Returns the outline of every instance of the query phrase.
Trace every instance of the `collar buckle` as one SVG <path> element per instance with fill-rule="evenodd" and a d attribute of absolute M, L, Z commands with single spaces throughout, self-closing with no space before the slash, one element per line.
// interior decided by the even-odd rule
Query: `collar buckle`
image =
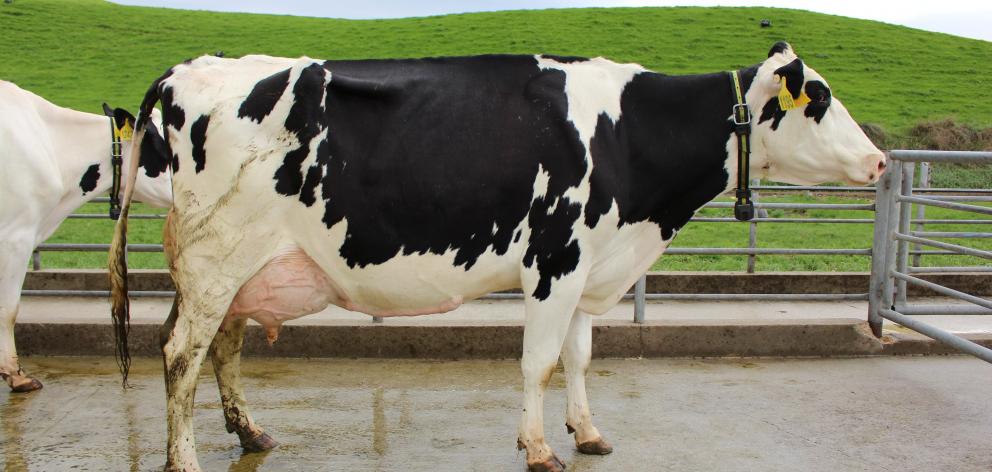
<path fill-rule="evenodd" d="M 733 110 L 734 124 L 739 126 L 742 125 L 750 125 L 750 109 L 747 103 L 738 103 L 733 106 Z"/>
<path fill-rule="evenodd" d="M 739 136 L 750 134 L 751 128 L 750 107 L 745 103 L 738 103 L 733 106 L 733 121 L 735 134 Z"/>

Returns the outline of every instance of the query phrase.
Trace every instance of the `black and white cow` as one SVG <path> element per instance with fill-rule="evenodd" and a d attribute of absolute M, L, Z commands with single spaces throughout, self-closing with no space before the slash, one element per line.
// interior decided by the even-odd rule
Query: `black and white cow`
<path fill-rule="evenodd" d="M 611 60 L 537 55 L 352 61 L 330 61 L 252 56 L 236 59 L 204 57 L 173 67 L 150 88 L 139 117 L 137 142 L 154 104 L 160 99 L 174 168 L 175 203 L 167 224 L 166 240 L 178 296 L 162 336 L 168 400 L 168 469 L 198 470 L 191 420 L 196 378 L 208 349 L 213 356 L 228 430 L 237 433 L 245 449 L 266 449 L 276 444 L 250 417 L 240 386 L 238 358 L 247 317 L 262 323 L 274 341 L 281 322 L 321 310 L 330 304 L 382 317 L 442 313 L 489 292 L 520 287 L 525 295 L 526 320 L 522 360 L 524 403 L 518 440 L 531 470 L 560 470 L 564 467 L 544 440 L 542 397 L 561 353 L 568 385 L 566 423 L 581 453 L 606 454 L 612 450 L 592 423 L 583 381 L 591 356 L 591 316 L 609 310 L 663 251 L 699 207 L 732 187 L 737 175 L 737 142 L 731 116 L 736 99 L 730 73 L 671 77 Z M 884 155 L 868 140 L 820 75 L 805 65 L 785 43 L 779 43 L 764 62 L 739 71 L 746 99 L 754 111 L 752 173 L 775 180 L 805 184 L 827 181 L 875 182 L 884 166 Z M 114 275 L 114 316 L 122 330 L 127 316 L 122 252 L 127 224 L 120 222 L 109 262 Z M 778 95 L 783 89 L 794 100 L 783 110 Z"/>
<path fill-rule="evenodd" d="M 41 382 L 27 375 L 19 366 L 14 339 L 14 325 L 19 305 L 21 289 L 33 249 L 48 238 L 65 218 L 82 205 L 110 189 L 112 180 L 112 137 L 111 118 L 60 107 L 12 83 L 0 80 L 0 376 L 15 393 L 41 389 Z M 164 147 L 164 142 L 150 126 L 148 140 L 143 144 L 148 148 L 141 165 L 145 170 L 137 181 L 135 198 L 160 207 L 171 207 L 171 187 L 166 166 L 148 164 L 157 154 L 154 146 Z M 129 112 L 119 108 L 108 111 L 119 128 L 133 129 L 135 119 Z M 130 163 L 130 151 L 124 145 L 123 156 L 125 169 Z"/>

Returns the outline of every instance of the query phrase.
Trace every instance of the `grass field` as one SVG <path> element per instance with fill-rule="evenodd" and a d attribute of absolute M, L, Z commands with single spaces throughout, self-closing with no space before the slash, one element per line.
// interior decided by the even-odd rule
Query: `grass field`
<path fill-rule="evenodd" d="M 829 80 L 834 91 L 859 121 L 877 123 L 896 137 L 921 121 L 948 118 L 979 128 L 992 127 L 992 43 L 875 22 L 786 9 L 760 8 L 623 8 L 496 12 L 394 20 L 341 20 L 265 15 L 200 12 L 123 6 L 95 0 L 17 0 L 0 6 L 0 79 L 10 80 L 61 105 L 98 113 L 102 101 L 134 109 L 150 82 L 169 67 L 188 58 L 223 50 L 229 58 L 251 53 L 326 58 L 410 57 L 491 53 L 548 53 L 607 57 L 620 62 L 636 62 L 655 70 L 674 74 L 710 72 L 752 65 L 762 60 L 773 42 L 787 39 L 806 60 Z M 764 224 L 759 227 L 760 247 L 869 247 L 870 225 Z M 679 235 L 675 247 L 727 247 L 747 245 L 747 225 L 692 223 Z M 867 257 L 761 256 L 757 270 L 867 270 Z M 108 243 L 113 226 L 109 220 L 70 220 L 48 241 Z M 671 270 L 740 270 L 745 266 L 745 257 L 665 256 L 654 267 Z M 992 173 L 970 168 L 954 168 L 937 172 L 936 186 L 992 187 Z M 104 267 L 104 254 L 44 253 L 44 267 Z M 131 225 L 131 243 L 160 243 L 160 221 L 140 221 Z M 165 267 L 161 254 L 133 254 L 129 257 L 134 267 Z M 819 216 L 870 217 L 848 213 L 824 212 Z M 91 205 L 81 211 L 106 213 L 105 205 Z M 761 19 L 770 19 L 773 28 L 758 28 Z M 951 217 L 950 212 L 934 209 L 932 216 Z"/>
<path fill-rule="evenodd" d="M 949 117 L 974 126 L 992 127 L 992 43 L 875 22 L 788 9 L 760 8 L 599 8 L 481 13 L 394 20 L 342 20 L 266 15 L 219 13 L 122 6 L 95 0 L 18 0 L 0 5 L 0 76 L 62 105 L 97 112 L 102 101 L 134 109 L 151 81 L 172 65 L 195 56 L 223 50 L 229 58 L 253 53 L 324 58 L 409 57 L 490 53 L 549 53 L 605 57 L 624 62 L 636 62 L 654 70 L 676 74 L 712 72 L 760 63 L 775 40 L 789 40 L 806 60 L 830 81 L 835 93 L 859 121 L 881 124 L 891 132 L 903 130 L 921 120 Z M 762 30 L 758 23 L 768 18 L 773 26 Z"/>

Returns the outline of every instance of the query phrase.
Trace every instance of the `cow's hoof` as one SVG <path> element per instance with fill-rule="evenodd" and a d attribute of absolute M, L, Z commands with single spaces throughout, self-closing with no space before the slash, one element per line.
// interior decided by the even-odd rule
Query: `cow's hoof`
<path fill-rule="evenodd" d="M 579 453 L 591 455 L 606 455 L 613 452 L 613 448 L 601 437 L 595 440 L 584 442 L 576 446 Z"/>
<path fill-rule="evenodd" d="M 250 438 L 241 438 L 241 444 L 244 450 L 248 452 L 260 452 L 269 450 L 276 447 L 280 444 L 265 432 Z"/>
<path fill-rule="evenodd" d="M 528 472 L 564 472 L 566 468 L 565 464 L 555 455 L 552 455 L 552 457 L 544 462 L 532 463 L 528 463 Z"/>
<path fill-rule="evenodd" d="M 35 391 L 43 388 L 43 384 L 38 380 L 34 378 L 30 377 L 25 377 L 23 381 L 15 384 L 11 387 L 11 391 L 17 393 L 22 393 Z"/>

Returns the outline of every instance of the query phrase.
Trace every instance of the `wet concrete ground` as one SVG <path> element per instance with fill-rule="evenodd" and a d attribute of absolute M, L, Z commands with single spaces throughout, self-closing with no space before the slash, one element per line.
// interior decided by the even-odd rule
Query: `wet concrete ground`
<path fill-rule="evenodd" d="M 967 356 L 796 360 L 593 360 L 587 385 L 597 426 L 616 447 L 612 456 L 594 457 L 576 455 L 564 427 L 564 378 L 559 374 L 553 378 L 545 412 L 548 440 L 573 471 L 651 470 L 755 470 L 768 471 L 931 470 L 978 471 L 992 468 L 988 438 L 992 436 L 992 372 L 987 364 Z M 384 471 L 524 471 L 524 455 L 514 450 L 521 393 L 519 367 L 516 361 L 246 360 L 246 391 L 256 419 L 283 445 L 267 454 L 242 454 L 235 436 L 225 433 L 216 388 L 208 368 L 201 379 L 195 419 L 200 461 L 205 470 L 252 471 L 315 470 Z M 6 470 L 159 470 L 164 462 L 165 430 L 161 364 L 157 359 L 136 358 L 131 377 L 134 388 L 122 393 L 112 358 L 24 358 L 24 367 L 45 379 L 45 389 L 29 394 L 0 394 L 0 462 Z"/>

